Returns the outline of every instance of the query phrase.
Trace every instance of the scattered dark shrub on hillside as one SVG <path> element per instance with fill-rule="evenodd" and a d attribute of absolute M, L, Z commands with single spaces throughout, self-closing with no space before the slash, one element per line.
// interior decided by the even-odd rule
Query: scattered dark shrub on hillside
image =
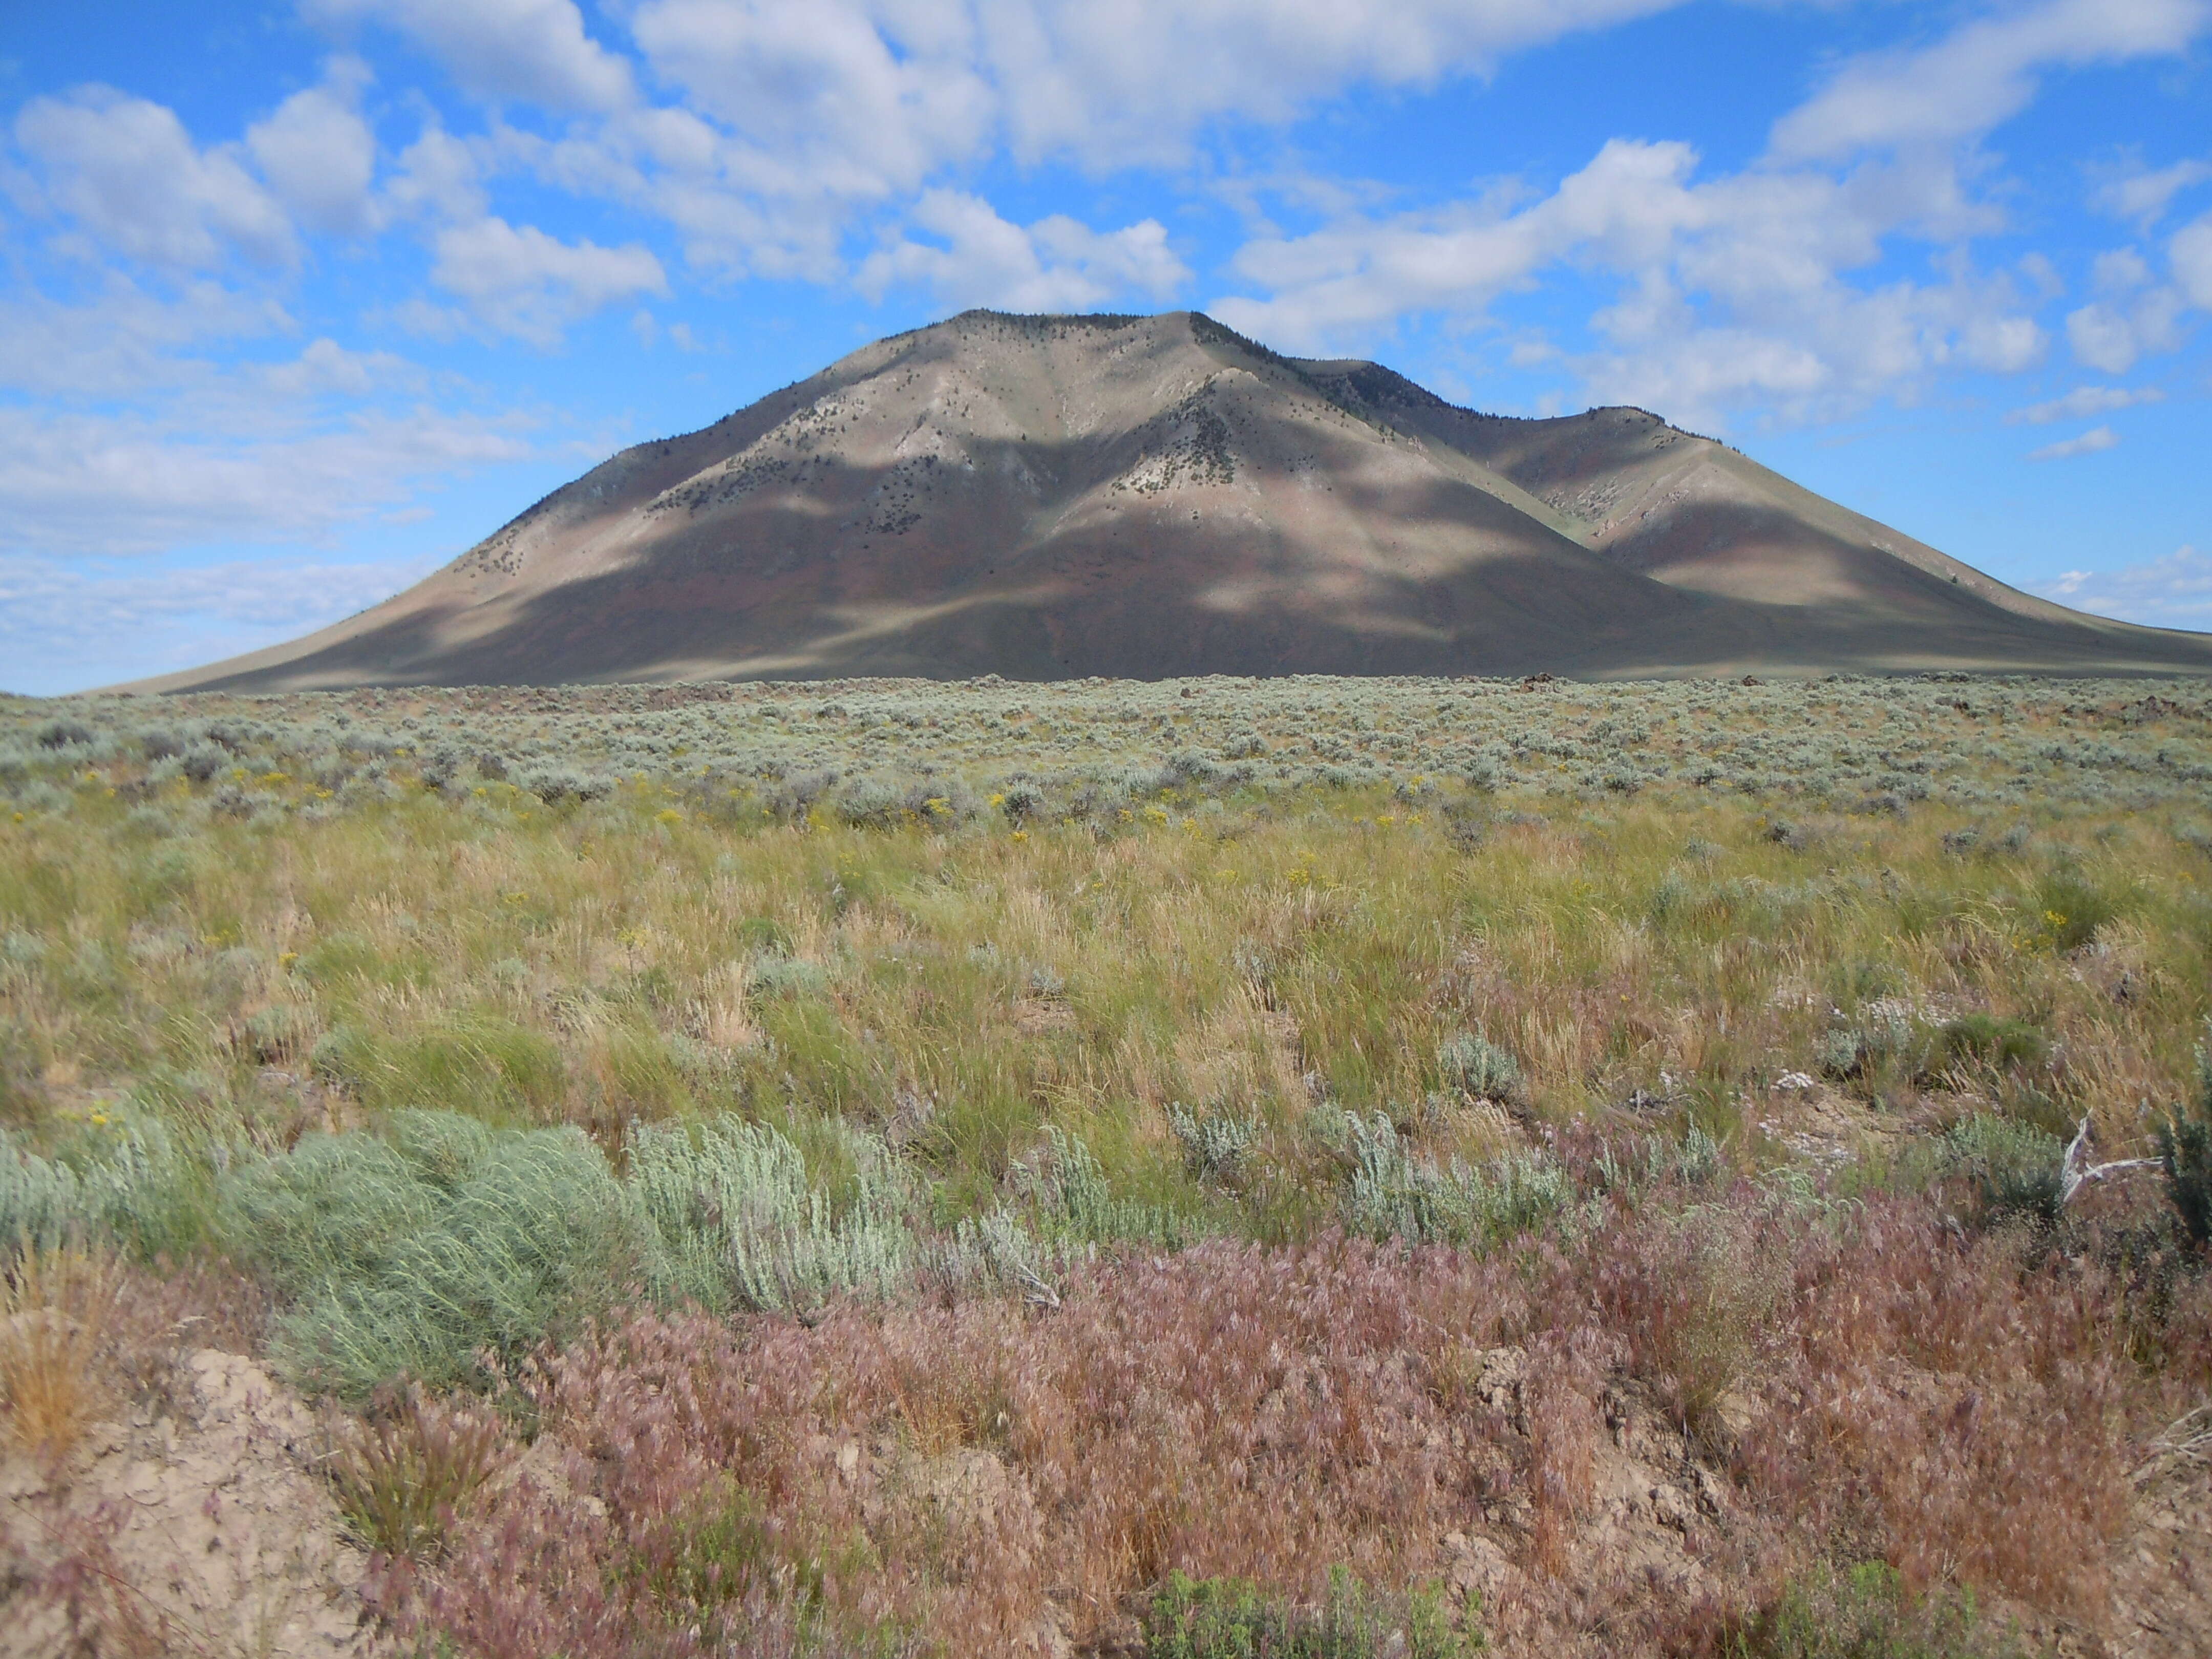
<path fill-rule="evenodd" d="M 2159 1131 L 2160 1153 L 2170 1200 L 2190 1239 L 2199 1246 L 2212 1241 L 2212 1050 L 2200 1047 L 2197 1054 L 2199 1079 L 2196 1100 L 2172 1115 Z"/>
<path fill-rule="evenodd" d="M 520 778 L 520 787 L 550 805 L 569 801 L 589 801 L 604 798 L 612 793 L 612 783 L 605 778 L 586 775 L 568 768 L 533 768 Z"/>
<path fill-rule="evenodd" d="M 1984 1226 L 2017 1218 L 2045 1231 L 2056 1226 L 2062 1218 L 2063 1145 L 2054 1136 L 2028 1124 L 1991 1115 L 1978 1115 L 1953 1128 L 1946 1137 L 1945 1152 L 1953 1170 L 1971 1182 L 1977 1219 Z"/>
<path fill-rule="evenodd" d="M 1975 1012 L 1946 1023 L 1936 1032 L 1942 1063 L 1973 1062 L 1995 1069 L 2024 1068 L 2042 1065 L 2048 1056 L 2050 1046 L 2041 1030 L 2028 1022 Z"/>
<path fill-rule="evenodd" d="M 41 747 L 51 750 L 91 744 L 96 736 L 94 730 L 82 721 L 71 719 L 57 719 L 42 726 L 37 733 L 37 741 Z"/>

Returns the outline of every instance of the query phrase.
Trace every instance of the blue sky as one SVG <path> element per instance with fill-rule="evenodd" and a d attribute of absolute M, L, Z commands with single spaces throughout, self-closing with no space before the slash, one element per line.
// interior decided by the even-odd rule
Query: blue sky
<path fill-rule="evenodd" d="M 703 425 L 872 338 L 978 304 L 1023 310 L 1201 308 L 1286 352 L 1371 356 L 1474 407 L 1529 414 L 1630 401 L 1730 441 L 1801 481 L 2029 589 L 2146 623 L 2212 627 L 2212 0 L 2039 0 L 2001 5 L 1634 0 L 349 0 L 37 7 L 0 3 L 0 688 L 56 692 L 189 665 L 297 634 L 394 592 L 623 443 Z"/>

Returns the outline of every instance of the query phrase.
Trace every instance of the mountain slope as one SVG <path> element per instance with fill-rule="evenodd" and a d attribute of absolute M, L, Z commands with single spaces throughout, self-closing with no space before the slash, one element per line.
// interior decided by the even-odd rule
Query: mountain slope
<path fill-rule="evenodd" d="M 293 644 L 143 684 L 139 690 L 876 675 L 1151 678 L 1188 674 L 1564 672 L 1589 676 L 1777 668 L 2212 669 L 2212 638 L 2105 623 L 2033 599 L 1638 410 L 1533 422 L 1472 414 L 1373 364 L 1285 360 L 1194 313 L 1143 318 L 1028 318 L 975 312 L 875 344 L 699 432 L 629 449 L 550 496 L 414 589 Z"/>

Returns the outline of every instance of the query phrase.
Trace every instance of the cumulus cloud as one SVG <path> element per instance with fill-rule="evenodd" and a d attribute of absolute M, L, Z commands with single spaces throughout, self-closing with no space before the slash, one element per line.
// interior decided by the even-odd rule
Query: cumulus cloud
<path fill-rule="evenodd" d="M 1346 219 L 1304 237 L 1255 240 L 1238 257 L 1235 269 L 1272 295 L 1224 299 L 1216 307 L 1225 321 L 1301 349 L 1325 349 L 1412 313 L 1436 312 L 1480 322 L 1493 302 L 1561 265 L 1613 273 L 1625 283 L 1620 297 L 1591 319 L 1600 344 L 1576 361 L 1592 394 L 1661 408 L 1676 418 L 1720 425 L 1729 406 L 1755 398 L 1802 416 L 1838 409 L 1911 386 L 1945 364 L 2016 371 L 2040 359 L 2047 341 L 2007 281 L 1955 269 L 1945 282 L 1859 289 L 1844 275 L 1881 258 L 1885 235 L 1944 195 L 1944 178 L 1909 169 L 1884 172 L 1875 190 L 1861 176 L 1759 169 L 1700 182 L 1697 154 L 1684 143 L 1613 140 L 1551 194 L 1516 207 L 1506 198 L 1425 215 Z"/>
<path fill-rule="evenodd" d="M 125 272 L 109 272 L 91 297 L 68 304 L 29 289 L 0 298 L 0 385 L 33 397 L 61 400 L 91 398 L 115 398 L 197 384 L 215 372 L 196 352 L 265 337 L 289 329 L 292 319 L 273 301 L 242 295 L 209 278 L 179 282 L 168 295 L 153 293 Z"/>
<path fill-rule="evenodd" d="M 295 94 L 282 103 L 268 119 L 248 127 L 245 143 L 270 188 L 295 220 L 309 228 L 341 235 L 358 235 L 375 228 L 377 219 L 371 195 L 377 152 L 376 139 L 355 107 L 359 90 L 368 79 L 367 70 L 355 59 L 334 63 L 328 84 Z"/>
<path fill-rule="evenodd" d="M 2190 304 L 2200 309 L 2212 310 L 2212 215 L 2205 216 L 2175 234 L 2168 247 L 2173 278 Z"/>
<path fill-rule="evenodd" d="M 2136 249 L 2122 248 L 2100 254 L 2093 264 L 2093 284 L 2102 298 L 2068 313 L 2066 324 L 2069 348 L 2079 362 L 2108 374 L 2123 374 L 2145 355 L 2175 349 L 2180 343 L 2179 322 L 2185 302 L 2180 293 L 2172 286 L 2154 283 L 2148 265 Z"/>
<path fill-rule="evenodd" d="M 2212 556 L 2185 544 L 2169 556 L 2109 571 L 2073 570 L 2047 582 L 2029 585 L 2032 592 L 2087 611 L 2151 625 L 2203 629 L 2212 623 Z"/>
<path fill-rule="evenodd" d="M 488 214 L 487 166 L 477 152 L 479 147 L 453 136 L 433 120 L 401 151 L 383 193 L 389 213 L 406 217 L 453 222 L 481 219 Z"/>
<path fill-rule="evenodd" d="M 1823 91 L 1777 122 L 1771 138 L 1774 154 L 1790 160 L 1833 159 L 1874 149 L 1951 144 L 1981 135 L 2017 113 L 2033 98 L 2043 69 L 2114 62 L 2179 52 L 2212 22 L 2212 8 L 2203 0 L 2047 0 L 2045 3 L 1966 24 L 1929 48 L 1868 54 L 1845 64 Z"/>
<path fill-rule="evenodd" d="M 268 265 L 289 262 L 295 252 L 292 224 L 274 198 L 228 149 L 200 149 L 172 110 L 103 86 L 86 86 L 59 97 L 37 97 L 24 106 L 15 124 L 15 137 L 48 206 L 69 216 L 82 230 L 127 257 L 179 272 L 224 267 L 238 253 Z"/>
<path fill-rule="evenodd" d="M 2120 441 L 2119 436 L 2108 426 L 2100 425 L 2075 437 L 2055 442 L 2031 452 L 2027 459 L 2033 461 L 2046 461 L 2063 459 L 2108 451 L 2117 447 Z"/>
<path fill-rule="evenodd" d="M 787 195 L 803 181 L 830 194 L 869 198 L 919 185 L 936 167 L 977 155 L 994 136 L 995 102 L 979 52 L 980 31 L 964 5 L 924 3 L 894 8 L 822 0 L 729 3 L 729 0 L 647 0 L 633 18 L 633 33 L 658 74 L 690 94 L 690 106 L 755 145 L 742 167 L 758 188 Z"/>
<path fill-rule="evenodd" d="M 356 349 L 325 337 L 283 351 L 271 347 L 293 325 L 282 313 L 199 280 L 164 298 L 119 277 L 74 304 L 35 293 L 0 295 L 0 380 L 26 400 L 0 408 L 0 550 L 30 555 L 142 555 L 204 541 L 322 540 L 364 514 L 402 501 L 420 483 L 533 453 L 526 425 L 510 413 L 477 408 L 468 390 L 391 352 Z"/>
<path fill-rule="evenodd" d="M 1066 152 L 1094 167 L 1173 161 L 1185 154 L 1192 132 L 1224 114 L 1263 122 L 1285 121 L 1320 97 L 1354 85 L 1424 88 L 1452 76 L 1483 73 L 1510 52 L 1668 9 L 1676 0 L 1127 0 L 1109 8 L 1083 0 L 1031 0 L 985 9 L 988 70 L 1004 100 L 1007 131 L 1017 153 L 1028 159 Z"/>
<path fill-rule="evenodd" d="M 2008 424 L 2046 424 L 2060 420 L 2085 418 L 2134 406 L 2163 401 L 2166 394 L 2157 387 L 2129 388 L 2084 386 L 2058 398 L 2013 410 L 2005 416 Z"/>
<path fill-rule="evenodd" d="M 515 227 L 495 216 L 439 231 L 434 242 L 433 283 L 463 300 L 486 327 L 545 346 L 556 343 L 565 327 L 611 303 L 644 294 L 666 295 L 667 281 L 657 257 L 639 244 L 608 248 L 586 240 L 567 244 L 533 226 Z"/>
<path fill-rule="evenodd" d="M 2091 195 L 2092 206 L 2110 216 L 2135 224 L 2139 231 L 2147 233 L 2166 212 L 2176 194 L 2212 178 L 2212 162 L 2190 158 L 2154 171 L 2135 165 L 2101 182 Z"/>
<path fill-rule="evenodd" d="M 1052 216 L 1026 228 L 1006 221 L 981 198 L 938 189 L 925 193 L 909 219 L 912 228 L 942 240 L 923 243 L 906 235 L 872 255 L 860 267 L 858 283 L 863 292 L 878 296 L 893 284 L 928 288 L 950 307 L 984 305 L 1023 311 L 1064 311 L 1088 308 L 1116 294 L 1133 291 L 1165 300 L 1189 281 L 1192 274 L 1168 246 L 1164 228 L 1150 218 L 1113 232 L 1099 233 L 1066 216 Z"/>
<path fill-rule="evenodd" d="M 2004 226 L 1996 196 L 1976 197 L 1974 142 L 2027 104 L 2047 70 L 2177 52 L 2212 24 L 2212 0 L 2050 0 L 1966 24 L 1920 49 L 1872 54 L 1846 63 L 1818 93 L 1774 125 L 1767 155 L 1740 173 L 1708 178 L 1686 144 L 1614 139 L 1547 195 L 1501 190 L 1437 210 L 1389 216 L 1346 214 L 1304 235 L 1257 237 L 1234 263 L 1249 289 L 1217 302 L 1225 320 L 1302 349 L 1345 349 L 1413 315 L 1440 315 L 1460 325 L 1492 326 L 1498 301 L 1565 269 L 1617 278 L 1618 297 L 1589 317 L 1593 345 L 1579 352 L 1522 341 L 1578 369 L 1588 393 L 1662 408 L 1675 417 L 1717 425 L 1745 404 L 1790 419 L 1821 418 L 1883 396 L 1912 398 L 1938 370 L 1964 368 L 2014 374 L 2044 360 L 2051 340 L 2033 313 L 2049 289 L 2048 269 L 2018 268 L 2033 292 L 2022 295 L 2011 275 L 1976 271 L 1964 251 L 1970 238 Z M 2101 262 L 2096 297 L 2067 319 L 2067 343 L 2082 362 L 2113 374 L 2179 342 L 2180 289 L 2154 279 L 2138 254 Z M 1902 237 L 1941 249 L 1932 279 L 1867 281 Z M 2201 273 L 2212 293 L 2212 230 L 2175 248 L 2176 275 Z"/>
<path fill-rule="evenodd" d="M 635 96 L 632 73 L 627 60 L 589 38 L 574 0 L 305 0 L 303 9 L 311 18 L 331 24 L 374 21 L 410 37 L 434 55 L 464 88 L 487 100 L 526 101 L 560 112 L 601 112 L 621 108 Z"/>

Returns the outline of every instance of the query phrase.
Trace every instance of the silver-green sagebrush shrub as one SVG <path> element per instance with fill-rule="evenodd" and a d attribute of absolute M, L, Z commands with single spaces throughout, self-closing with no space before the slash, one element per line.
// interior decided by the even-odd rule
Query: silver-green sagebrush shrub
<path fill-rule="evenodd" d="M 200 1242 L 206 1227 L 210 1186 L 204 1164 L 181 1153 L 158 1121 L 121 1121 L 88 1126 L 65 1153 L 46 1158 L 17 1144 L 5 1129 L 0 1129 L 0 1241 L 24 1240 L 35 1249 L 91 1239 L 113 1239 L 143 1255 L 179 1254 Z"/>
<path fill-rule="evenodd" d="M 1261 1130 L 1257 1119 L 1236 1116 L 1220 1110 L 1194 1112 L 1178 1104 L 1170 1107 L 1168 1114 L 1170 1127 L 1183 1148 L 1185 1165 L 1192 1178 L 1203 1183 L 1222 1186 L 1234 1186 L 1243 1176 L 1248 1158 Z"/>
<path fill-rule="evenodd" d="M 1523 1079 L 1518 1061 L 1511 1053 L 1478 1032 L 1461 1032 L 1444 1042 L 1438 1050 L 1437 1066 L 1445 1085 L 1476 1099 L 1504 1104 L 1516 1103 L 1521 1097 Z"/>
<path fill-rule="evenodd" d="M 1387 1114 L 1376 1113 L 1371 1121 L 1347 1113 L 1342 1118 L 1341 1139 L 1351 1165 L 1342 1201 L 1346 1230 L 1376 1239 L 1399 1237 L 1411 1243 L 1485 1243 L 1540 1226 L 1576 1201 L 1575 1186 L 1566 1171 L 1543 1153 L 1513 1154 L 1478 1169 L 1456 1161 L 1445 1167 L 1412 1154 Z"/>
<path fill-rule="evenodd" d="M 739 1306 L 778 1311 L 807 1307 L 842 1291 L 888 1295 L 905 1279 L 916 1259 L 916 1240 L 906 1216 L 910 1201 L 901 1166 L 878 1139 L 837 1125 L 854 1173 L 845 1203 L 836 1205 L 811 1180 L 804 1155 L 790 1139 L 771 1127 L 722 1118 L 693 1130 L 679 1124 L 633 1127 L 627 1141 L 627 1188 L 653 1230 L 656 1276 L 666 1293 L 717 1311 Z"/>
<path fill-rule="evenodd" d="M 1018 1182 L 1035 1202 L 1040 1229 L 1048 1239 L 1101 1245 L 1125 1242 L 1178 1249 L 1194 1241 L 1202 1230 L 1190 1219 L 1163 1206 L 1115 1196 L 1095 1155 L 1081 1138 L 1048 1126 L 1046 1155 L 1017 1171 Z"/>
<path fill-rule="evenodd" d="M 1944 1136 L 1943 1159 L 1948 1170 L 1971 1182 L 1979 1218 L 1986 1225 L 2013 1218 L 2045 1228 L 2057 1224 L 2063 1211 L 2064 1146 L 2057 1138 L 2029 1124 L 1994 1115 L 1977 1115 L 1955 1126 Z"/>
<path fill-rule="evenodd" d="M 558 1340 L 648 1278 L 651 1242 L 601 1154 L 579 1130 L 506 1131 L 495 1136 L 487 1154 L 443 1187 L 428 1174 L 436 1165 L 364 1158 L 352 1173 L 362 1188 L 351 1207 L 368 1224 L 413 1217 L 404 1228 L 377 1239 L 336 1240 L 304 1227 L 295 1233 L 324 1260 L 350 1255 L 353 1271 L 325 1273 L 279 1323 L 271 1348 L 289 1372 L 343 1395 L 358 1396 L 398 1374 L 438 1388 L 479 1379 L 484 1360 L 514 1360 L 548 1338 Z M 300 1273 L 305 1260 L 273 1263 L 281 1277 Z M 290 1183 L 288 1171 L 265 1177 L 281 1188 Z"/>

